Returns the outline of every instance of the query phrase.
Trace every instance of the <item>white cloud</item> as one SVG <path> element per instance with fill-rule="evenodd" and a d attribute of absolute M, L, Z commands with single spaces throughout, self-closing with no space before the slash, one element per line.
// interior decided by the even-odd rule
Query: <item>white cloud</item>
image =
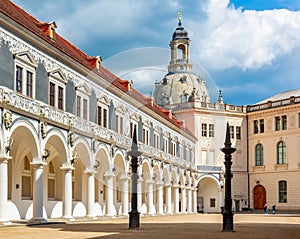
<path fill-rule="evenodd" d="M 202 22 L 195 21 L 189 27 L 193 29 L 193 48 L 197 55 L 200 62 L 204 62 L 212 69 L 225 69 L 233 67 L 238 67 L 244 69 L 258 69 L 267 65 L 271 65 L 279 57 L 289 53 L 294 49 L 300 47 L 300 12 L 283 9 L 277 10 L 254 11 L 237 9 L 232 5 L 228 5 L 230 0 L 209 0 L 203 9 L 207 15 L 206 21 Z"/>

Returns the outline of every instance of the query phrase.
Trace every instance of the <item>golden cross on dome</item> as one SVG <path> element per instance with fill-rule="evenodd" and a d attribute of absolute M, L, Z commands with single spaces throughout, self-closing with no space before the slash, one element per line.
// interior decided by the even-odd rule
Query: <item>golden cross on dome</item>
<path fill-rule="evenodd" d="M 178 12 L 178 19 L 180 23 L 182 20 L 182 13 L 180 12 Z"/>

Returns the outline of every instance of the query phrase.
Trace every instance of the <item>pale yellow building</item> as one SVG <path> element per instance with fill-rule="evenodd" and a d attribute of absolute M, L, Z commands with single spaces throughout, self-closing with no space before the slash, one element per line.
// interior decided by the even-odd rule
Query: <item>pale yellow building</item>
<path fill-rule="evenodd" d="M 300 122 L 300 90 L 296 89 L 276 95 L 248 108 L 248 126 L 249 136 L 248 140 L 249 154 L 249 176 L 250 206 L 254 209 L 262 209 L 266 202 L 270 210 L 273 204 L 277 209 L 293 211 L 300 209 L 299 193 L 300 189 Z"/>

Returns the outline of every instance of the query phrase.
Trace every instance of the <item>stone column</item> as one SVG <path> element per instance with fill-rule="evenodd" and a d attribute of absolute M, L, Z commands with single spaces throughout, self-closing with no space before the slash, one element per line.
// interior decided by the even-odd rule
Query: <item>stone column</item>
<path fill-rule="evenodd" d="M 172 186 L 174 187 L 174 198 L 175 196 L 174 201 L 175 206 L 174 204 L 174 210 L 175 214 L 179 214 L 179 186 L 177 185 Z"/>
<path fill-rule="evenodd" d="M 148 214 L 151 215 L 155 215 L 155 210 L 153 202 L 153 182 L 154 181 L 150 180 L 145 183 L 147 183 L 148 199 L 147 207 L 148 209 Z"/>
<path fill-rule="evenodd" d="M 181 191 L 181 212 L 182 214 L 186 213 L 186 190 L 184 186 L 182 186 Z"/>
<path fill-rule="evenodd" d="M 193 213 L 197 213 L 197 190 L 198 189 L 194 188 L 192 190 L 193 203 L 193 207 L 192 211 Z"/>
<path fill-rule="evenodd" d="M 142 199 L 142 184 L 143 180 L 140 178 L 141 176 L 139 175 L 139 179 L 137 181 L 137 208 L 140 213 L 141 213 Z"/>
<path fill-rule="evenodd" d="M 159 182 L 155 185 L 157 185 L 157 212 L 158 214 L 162 215 L 164 214 L 163 209 L 163 184 Z"/>
<path fill-rule="evenodd" d="M 115 216 L 115 211 L 113 199 L 113 180 L 114 174 L 106 174 L 104 175 L 106 182 L 106 214 L 104 215 L 109 216 Z"/>
<path fill-rule="evenodd" d="M 96 218 L 95 209 L 94 210 L 95 200 L 95 177 L 94 179 L 95 172 L 93 171 L 85 171 L 85 174 L 86 172 L 88 178 L 87 183 L 87 217 L 94 218 Z"/>
<path fill-rule="evenodd" d="M 187 189 L 187 201 L 188 199 L 187 206 L 187 212 L 190 213 L 192 212 L 192 192 L 190 187 L 188 188 Z"/>
<path fill-rule="evenodd" d="M 46 222 L 46 220 L 43 216 L 44 202 L 44 165 L 46 165 L 46 163 L 42 162 L 34 162 L 30 164 L 33 166 L 33 172 L 34 170 L 33 177 L 33 216 L 31 220 L 31 221 L 35 222 L 42 223 Z"/>
<path fill-rule="evenodd" d="M 167 185 L 166 188 L 166 210 L 167 208 L 166 213 L 168 214 L 172 214 L 172 210 L 171 201 L 172 197 L 171 199 L 171 185 Z"/>
<path fill-rule="evenodd" d="M 73 166 L 69 166 L 65 167 L 61 167 L 61 168 L 63 171 L 64 175 L 64 179 L 63 204 L 63 218 L 68 219 L 73 219 L 72 212 L 72 170 L 74 169 Z"/>
<path fill-rule="evenodd" d="M 8 192 L 8 160 L 11 158 L 7 158 L 3 157 L 4 158 L 0 158 L 0 224 L 7 225 L 11 224 L 7 218 L 7 213 L 6 215 L 7 210 Z"/>
<path fill-rule="evenodd" d="M 128 184 L 129 178 L 127 177 L 120 177 L 119 179 L 121 183 L 121 193 L 122 209 L 122 215 L 127 216 L 128 216 L 129 206 L 129 192 L 128 194 L 129 189 Z"/>

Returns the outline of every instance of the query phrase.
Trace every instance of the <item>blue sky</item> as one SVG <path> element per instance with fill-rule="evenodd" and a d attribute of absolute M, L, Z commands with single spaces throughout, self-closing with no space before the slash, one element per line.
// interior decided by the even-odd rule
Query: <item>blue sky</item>
<path fill-rule="evenodd" d="M 300 88 L 300 73 L 299 69 L 300 55 L 300 1 L 296 0 L 187 0 L 89 0 L 56 1 L 48 0 L 12 0 L 17 4 L 41 21 L 55 21 L 58 27 L 57 31 L 65 38 L 90 55 L 101 55 L 105 63 L 114 58 L 113 56 L 121 52 L 150 47 L 158 49 L 168 49 L 170 39 L 177 25 L 177 12 L 183 12 L 183 26 L 188 30 L 191 41 L 191 56 L 194 62 L 202 66 L 209 74 L 215 83 L 217 88 L 222 90 L 225 103 L 240 105 L 253 104 L 280 92 Z M 134 80 L 134 86 L 146 94 L 151 91 L 157 78 L 146 77 Z M 163 57 L 157 56 L 157 60 L 161 65 Z M 124 68 L 127 62 L 118 62 Z M 162 72 L 158 71 L 156 75 L 159 79 Z M 153 60 L 157 51 L 153 51 Z"/>

